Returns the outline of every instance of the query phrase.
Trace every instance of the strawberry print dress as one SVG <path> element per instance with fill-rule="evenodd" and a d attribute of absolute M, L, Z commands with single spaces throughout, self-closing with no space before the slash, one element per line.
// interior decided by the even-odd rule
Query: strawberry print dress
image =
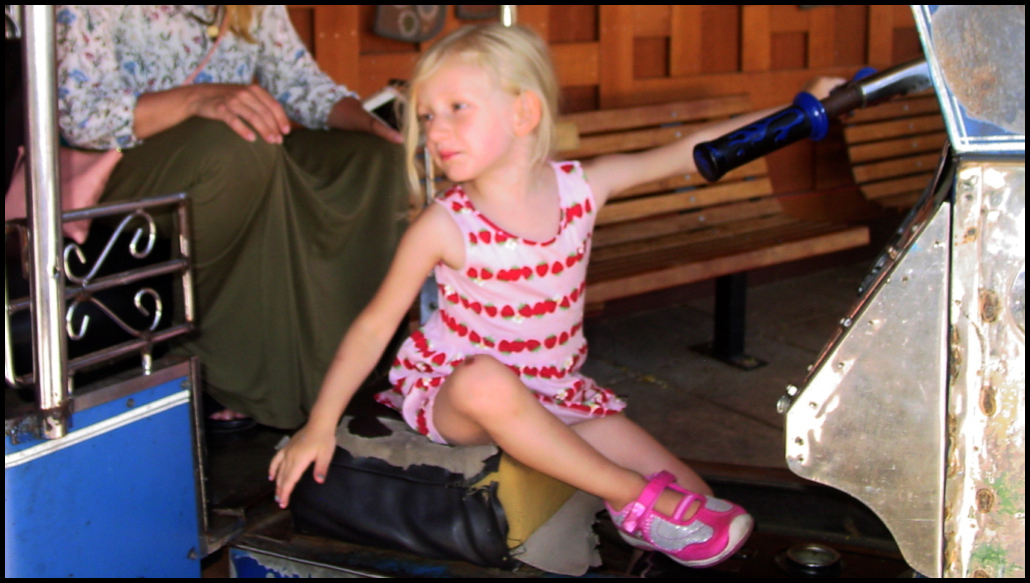
<path fill-rule="evenodd" d="M 568 425 L 619 412 L 626 403 L 579 372 L 587 354 L 587 344 L 582 331 L 586 274 L 597 207 L 579 162 L 554 162 L 562 211 L 557 236 L 546 242 L 529 241 L 507 233 L 477 211 L 459 184 L 436 198 L 435 203 L 445 206 L 466 239 L 466 264 L 459 272 L 440 263 L 435 268 L 440 307 L 401 347 L 389 375 L 392 389 L 379 393 L 375 399 L 402 412 L 408 424 L 437 443 L 446 443 L 432 424 L 432 401 L 443 382 L 467 356 L 482 354 L 493 356 L 516 372 L 544 406 Z"/>

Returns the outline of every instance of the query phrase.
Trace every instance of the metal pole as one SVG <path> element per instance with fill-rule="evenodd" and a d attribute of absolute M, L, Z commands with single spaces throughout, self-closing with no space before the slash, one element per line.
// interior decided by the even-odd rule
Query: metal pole
<path fill-rule="evenodd" d="M 56 63 L 54 29 L 54 8 L 50 5 L 25 5 L 23 22 L 27 121 L 26 140 L 27 153 L 28 215 L 33 269 L 30 278 L 33 305 L 34 359 L 41 414 L 41 434 L 48 439 L 66 435 L 70 392 L 66 370 L 67 351 L 63 328 L 65 306 L 61 250 L 62 238 L 60 220 L 61 211 L 58 172 L 56 97 Z"/>
<path fill-rule="evenodd" d="M 517 20 L 517 5 L 501 5 L 501 22 L 505 27 L 510 27 L 516 24 Z"/>

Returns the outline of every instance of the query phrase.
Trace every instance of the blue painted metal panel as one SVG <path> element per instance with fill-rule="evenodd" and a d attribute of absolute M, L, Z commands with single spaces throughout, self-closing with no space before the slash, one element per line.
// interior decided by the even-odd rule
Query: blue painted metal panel
<path fill-rule="evenodd" d="M 75 414 L 73 431 L 60 440 L 5 444 L 5 576 L 109 577 L 114 576 L 199 576 L 199 532 L 189 398 L 185 376 Z"/>

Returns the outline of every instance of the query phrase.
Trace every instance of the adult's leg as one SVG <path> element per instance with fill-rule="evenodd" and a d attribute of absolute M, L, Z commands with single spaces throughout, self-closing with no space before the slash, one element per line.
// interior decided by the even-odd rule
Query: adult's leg
<path fill-rule="evenodd" d="M 201 358 L 209 391 L 222 405 L 251 414 L 261 423 L 281 427 L 296 427 L 304 421 L 335 348 L 351 320 L 371 296 L 385 270 L 403 225 L 396 210 L 404 196 L 400 167 L 387 171 L 400 158 L 386 142 L 373 143 L 334 132 L 297 132 L 325 138 L 313 148 L 309 141 L 288 139 L 285 147 L 243 140 L 221 123 L 194 118 L 148 139 L 142 146 L 129 150 L 112 175 L 104 200 L 121 200 L 185 190 L 190 196 L 199 331 L 182 344 L 182 349 Z M 295 156 L 291 151 L 293 140 L 301 144 Z M 304 158 L 304 166 L 293 158 Z"/>

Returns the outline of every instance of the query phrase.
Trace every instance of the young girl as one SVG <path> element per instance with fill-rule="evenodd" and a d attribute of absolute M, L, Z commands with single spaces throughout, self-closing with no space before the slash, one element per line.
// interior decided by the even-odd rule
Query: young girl
<path fill-rule="evenodd" d="M 376 398 L 400 411 L 411 426 L 435 442 L 458 445 L 494 443 L 525 464 L 603 499 L 624 538 L 636 547 L 662 551 L 687 566 L 710 566 L 730 556 L 745 542 L 753 519 L 739 506 L 715 498 L 698 475 L 620 412 L 626 404 L 579 372 L 587 351 L 582 331 L 585 279 L 595 215 L 612 193 L 672 175 L 696 172 L 691 152 L 695 143 L 723 134 L 751 119 L 724 123 L 667 146 L 636 154 L 608 156 L 585 163 L 549 161 L 556 112 L 557 84 L 545 43 L 526 28 L 493 25 L 462 29 L 435 44 L 418 62 L 411 84 L 406 135 L 409 181 L 417 188 L 414 153 L 421 136 L 433 161 L 457 185 L 436 199 L 407 230 L 383 286 L 346 335 L 329 370 L 307 425 L 273 458 L 270 468 L 280 506 L 286 507 L 294 484 L 312 462 L 316 481 L 322 483 L 335 447 L 335 430 L 345 406 L 378 359 L 432 269 L 440 291 L 440 308 L 401 348 L 389 377 L 394 387 Z"/>

